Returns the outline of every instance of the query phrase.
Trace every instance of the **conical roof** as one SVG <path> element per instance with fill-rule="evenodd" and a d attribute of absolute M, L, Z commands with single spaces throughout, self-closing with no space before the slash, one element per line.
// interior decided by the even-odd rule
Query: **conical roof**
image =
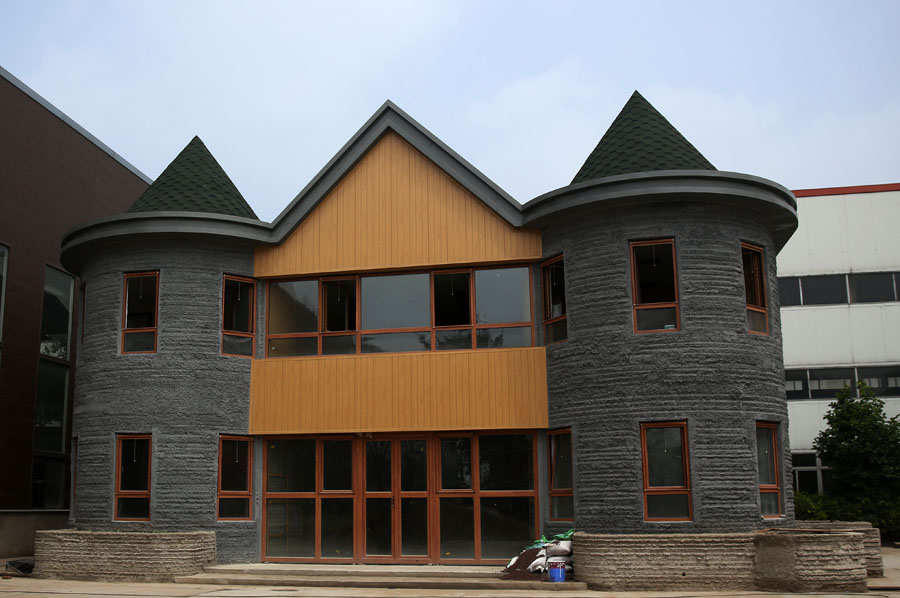
<path fill-rule="evenodd" d="M 175 211 L 216 213 L 257 219 L 256 215 L 225 172 L 199 137 L 195 136 L 187 145 L 135 202 L 128 211 L 132 213 L 139 212 Z"/>
<path fill-rule="evenodd" d="M 587 159 L 573 180 L 573 184 L 604 177 L 622 174 L 662 170 L 717 170 L 712 164 L 639 93 L 635 91 Z"/>

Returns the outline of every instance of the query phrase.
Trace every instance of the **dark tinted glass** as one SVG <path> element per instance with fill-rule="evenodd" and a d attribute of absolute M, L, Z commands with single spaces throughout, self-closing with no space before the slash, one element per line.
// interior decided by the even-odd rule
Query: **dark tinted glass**
<path fill-rule="evenodd" d="M 270 338 L 267 340 L 268 346 L 268 357 L 274 357 L 303 356 L 317 355 L 318 351 L 318 342 L 317 337 L 300 337 L 298 338 Z"/>
<path fill-rule="evenodd" d="M 533 464 L 532 437 L 529 433 L 519 435 L 484 435 L 479 438 L 479 456 L 480 488 L 484 490 L 529 490 L 533 488 Z"/>
<path fill-rule="evenodd" d="M 368 441 L 366 444 L 366 491 L 390 491 L 392 488 L 391 481 L 392 441 Z"/>
<path fill-rule="evenodd" d="M 401 540 L 402 544 L 401 553 L 405 555 L 424 555 L 428 553 L 427 546 L 428 539 L 427 534 L 427 498 L 401 498 Z"/>
<path fill-rule="evenodd" d="M 249 498 L 219 498 L 218 518 L 248 518 L 250 515 L 250 503 Z"/>
<path fill-rule="evenodd" d="M 853 387 L 856 385 L 854 373 L 852 368 L 832 368 L 828 369 L 809 369 L 809 385 L 812 398 L 835 398 L 838 391 L 842 389 L 846 386 Z"/>
<path fill-rule="evenodd" d="M 846 280 L 844 275 L 834 275 L 830 276 L 826 276 L 804 277 L 801 282 L 803 301 L 803 305 L 830 304 L 836 304 L 847 303 L 847 293 Z"/>
<path fill-rule="evenodd" d="M 253 293 L 255 285 L 249 282 L 230 279 L 225 279 L 224 288 L 224 300 L 223 329 L 229 331 L 250 333 L 253 329 Z"/>
<path fill-rule="evenodd" d="M 765 308 L 767 304 L 765 294 L 763 255 L 761 251 L 744 247 L 742 250 L 742 258 L 746 300 L 747 305 L 761 308 Z"/>
<path fill-rule="evenodd" d="M 323 441 L 323 473 L 324 477 L 323 489 L 328 490 L 352 490 L 352 441 L 348 440 Z"/>
<path fill-rule="evenodd" d="M 544 310 L 544 319 L 549 319 L 566 315 L 565 281 L 563 261 L 559 260 L 543 268 Z"/>
<path fill-rule="evenodd" d="M 648 476 L 648 483 L 650 487 L 656 487 L 665 486 L 670 487 L 685 486 L 682 437 L 682 427 L 649 427 L 645 429 L 646 441 Z"/>
<path fill-rule="evenodd" d="M 315 492 L 315 464 L 316 452 L 315 439 L 273 439 L 267 441 L 267 491 L 272 492 Z"/>
<path fill-rule="evenodd" d="M 793 467 L 816 467 L 816 455 L 813 453 L 792 453 L 792 463 Z"/>
<path fill-rule="evenodd" d="M 764 515 L 780 515 L 779 495 L 778 492 L 760 492 L 760 499 L 761 513 Z"/>
<path fill-rule="evenodd" d="M 125 438 L 121 440 L 119 489 L 123 491 L 149 491 L 150 444 L 150 440 L 145 438 L 140 439 Z"/>
<path fill-rule="evenodd" d="M 223 343 L 222 350 L 224 354 L 250 356 L 253 354 L 253 338 L 245 336 L 226 335 L 223 335 Z"/>
<path fill-rule="evenodd" d="M 122 519 L 144 519 L 149 518 L 150 508 L 150 499 L 145 497 L 143 498 L 126 498 L 120 497 L 117 502 L 117 518 Z"/>
<path fill-rule="evenodd" d="M 574 519 L 574 500 L 573 496 L 553 496 L 551 499 L 551 518 L 556 519 Z"/>
<path fill-rule="evenodd" d="M 68 367 L 48 360 L 40 359 L 38 363 L 38 375 L 35 410 L 34 431 L 34 450 L 46 452 L 63 452 L 65 428 L 67 386 L 69 373 Z"/>
<path fill-rule="evenodd" d="M 436 350 L 451 350 L 472 349 L 472 329 L 466 329 L 464 330 L 435 330 L 435 336 L 437 345 Z"/>
<path fill-rule="evenodd" d="M 634 281 L 636 295 L 634 299 L 635 304 L 662 303 L 675 302 L 676 298 L 674 258 L 673 254 L 674 244 L 666 242 L 657 244 L 633 246 L 633 255 Z"/>
<path fill-rule="evenodd" d="M 155 343 L 156 333 L 151 331 L 147 332 L 126 333 L 124 336 L 124 352 L 151 352 L 155 350 Z"/>
<path fill-rule="evenodd" d="M 148 275 L 146 276 L 135 276 L 127 278 L 126 323 L 126 328 L 147 328 L 156 326 L 156 309 L 157 275 Z"/>
<path fill-rule="evenodd" d="M 777 484 L 775 438 L 775 429 L 768 427 L 757 427 L 756 432 L 758 472 L 759 484 L 764 485 L 773 485 Z"/>
<path fill-rule="evenodd" d="M 469 273 L 457 273 L 439 274 L 435 273 L 434 278 L 434 294 L 435 326 L 454 326 L 471 324 L 471 314 Z"/>
<path fill-rule="evenodd" d="M 303 498 L 301 499 L 268 499 L 266 506 L 266 555 L 273 557 L 315 557 L 315 498 Z"/>
<path fill-rule="evenodd" d="M 431 340 L 431 332 L 421 332 L 399 333 L 366 334 L 361 336 L 361 353 L 394 352 L 426 351 L 430 350 Z"/>
<path fill-rule="evenodd" d="M 474 559 L 474 507 L 472 498 L 441 498 L 440 503 L 440 553 L 442 559 Z"/>
<path fill-rule="evenodd" d="M 250 442 L 246 440 L 222 439 L 220 460 L 221 466 L 221 491 L 249 491 L 249 454 Z"/>
<path fill-rule="evenodd" d="M 63 457 L 47 457 L 35 455 L 32 464 L 32 485 L 31 506 L 35 508 L 64 508 L 65 472 L 65 461 Z"/>
<path fill-rule="evenodd" d="M 747 320 L 748 330 L 765 334 L 768 333 L 767 320 L 766 313 L 750 309 L 747 309 Z"/>
<path fill-rule="evenodd" d="M 532 541 L 534 534 L 534 505 L 532 497 L 488 497 L 482 496 L 480 500 L 481 530 L 481 549 L 483 558 L 507 558 L 510 554 L 515 554 Z"/>
<path fill-rule="evenodd" d="M 806 493 L 813 494 L 818 493 L 818 487 L 817 472 L 813 470 L 809 471 L 795 471 L 795 489 Z"/>
<path fill-rule="evenodd" d="M 423 491 L 427 490 L 427 455 L 426 446 L 427 444 L 425 440 L 401 440 L 401 491 Z"/>
<path fill-rule="evenodd" d="M 545 326 L 545 340 L 546 344 L 562 341 L 567 339 L 567 320 L 561 320 Z"/>
<path fill-rule="evenodd" d="M 352 354 L 356 353 L 356 335 L 341 335 L 339 336 L 322 336 L 322 355 Z"/>
<path fill-rule="evenodd" d="M 634 310 L 636 321 L 637 331 L 673 330 L 677 328 L 677 308 L 673 307 L 638 309 Z"/>
<path fill-rule="evenodd" d="M 471 438 L 465 437 L 457 438 L 441 438 L 441 476 L 443 489 L 472 489 L 471 452 Z"/>
<path fill-rule="evenodd" d="M 649 494 L 646 496 L 647 508 L 647 517 L 652 518 L 675 519 L 684 519 L 690 517 L 690 509 L 689 496 L 686 494 L 677 494 L 659 495 Z"/>
<path fill-rule="evenodd" d="M 326 313 L 325 320 L 325 331 L 339 331 L 356 330 L 356 280 L 350 280 L 323 281 L 322 285 L 324 293 Z"/>
<path fill-rule="evenodd" d="M 64 359 L 68 359 L 69 332 L 70 328 L 70 316 L 74 278 L 67 274 L 51 267 L 46 267 L 44 283 L 40 350 L 41 354 Z"/>
<path fill-rule="evenodd" d="M 800 305 L 801 301 L 799 279 L 796 277 L 787 277 L 778 279 L 780 303 L 781 307 Z"/>
<path fill-rule="evenodd" d="M 0 244 L 0 338 L 2 338 L 3 319 L 5 296 L 6 266 L 8 255 L 8 248 Z"/>
<path fill-rule="evenodd" d="M 858 374 L 861 381 L 866 382 L 875 392 L 879 396 L 900 396 L 900 366 L 896 365 L 895 366 L 864 368 L 858 368 Z"/>
<path fill-rule="evenodd" d="M 555 434 L 549 436 L 550 442 L 553 473 L 551 484 L 551 489 L 564 489 L 573 488 L 572 473 L 572 457 L 571 434 Z"/>
<path fill-rule="evenodd" d="M 268 334 L 312 332 L 318 331 L 318 280 L 303 281 L 273 282 L 269 284 L 268 312 Z"/>
<path fill-rule="evenodd" d="M 531 346 L 531 341 L 532 329 L 529 327 L 513 327 L 511 328 L 496 328 L 478 329 L 476 333 L 476 348 L 525 347 Z"/>
<path fill-rule="evenodd" d="M 505 269 L 479 270 L 475 272 L 476 322 L 482 324 L 498 323 L 527 322 L 531 320 L 530 309 L 528 268 L 507 268 Z"/>
<path fill-rule="evenodd" d="M 850 303 L 879 302 L 895 301 L 893 275 L 889 273 L 871 273 L 867 274 L 849 274 Z"/>
<path fill-rule="evenodd" d="M 785 370 L 785 386 L 787 399 L 804 399 L 809 398 L 809 390 L 807 380 L 807 372 L 804 368 L 803 370 Z"/>
<path fill-rule="evenodd" d="M 410 274 L 372 277 L 364 277 L 361 281 L 361 328 L 365 330 L 373 330 L 430 326 L 430 295 L 428 274 Z"/>
<path fill-rule="evenodd" d="M 321 541 L 322 558 L 353 558 L 353 499 L 340 499 L 321 499 L 322 518 Z"/>
<path fill-rule="evenodd" d="M 392 551 L 392 509 L 391 505 L 393 498 L 367 498 L 366 503 L 366 555 L 390 555 Z"/>

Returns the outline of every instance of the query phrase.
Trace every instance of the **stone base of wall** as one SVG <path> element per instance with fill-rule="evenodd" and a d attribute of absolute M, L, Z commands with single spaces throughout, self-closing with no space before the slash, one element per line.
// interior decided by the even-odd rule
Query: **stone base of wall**
<path fill-rule="evenodd" d="M 866 569 L 864 562 L 863 533 L 820 531 L 794 529 L 732 534 L 600 534 L 576 533 L 574 539 L 574 578 L 588 584 L 591 589 L 619 591 L 628 590 L 742 590 L 755 589 L 797 592 L 866 592 Z"/>
<path fill-rule="evenodd" d="M 63 530 L 36 531 L 35 538 L 35 577 L 114 581 L 167 581 L 178 575 L 190 575 L 200 572 L 203 566 L 216 564 L 216 540 L 214 532 L 172 532 L 166 533 Z"/>
<path fill-rule="evenodd" d="M 824 521 L 798 520 L 795 527 L 803 529 L 852 531 L 864 534 L 865 561 L 868 577 L 884 577 L 884 569 L 881 548 L 881 538 L 879 529 L 873 527 L 871 523 L 862 521 L 847 522 L 843 521 Z"/>

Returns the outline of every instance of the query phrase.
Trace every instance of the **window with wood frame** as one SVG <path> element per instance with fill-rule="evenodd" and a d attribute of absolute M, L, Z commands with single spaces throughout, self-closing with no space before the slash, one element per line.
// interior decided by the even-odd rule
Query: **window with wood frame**
<path fill-rule="evenodd" d="M 563 257 L 560 256 L 542 264 L 543 321 L 545 343 L 548 344 L 567 340 L 567 326 L 564 266 Z"/>
<path fill-rule="evenodd" d="M 763 517 L 779 517 L 782 513 L 781 502 L 781 482 L 778 463 L 779 463 L 778 432 L 777 424 L 766 422 L 757 422 L 756 429 L 757 454 L 760 506 L 760 510 Z"/>
<path fill-rule="evenodd" d="M 159 273 L 155 272 L 140 272 L 124 274 L 123 328 L 122 333 L 122 353 L 155 353 L 157 349 L 157 328 Z"/>
<path fill-rule="evenodd" d="M 469 349 L 532 346 L 533 340 L 530 269 L 526 266 L 477 269 L 473 268 L 361 276 L 353 275 L 315 279 L 270 282 L 267 295 L 267 357 L 275 357 Z"/>
<path fill-rule="evenodd" d="M 220 436 L 219 448 L 218 504 L 217 511 L 219 520 L 245 520 L 251 518 L 252 486 L 251 476 L 252 472 L 252 439 L 248 437 L 236 436 Z"/>
<path fill-rule="evenodd" d="M 221 348 L 222 354 L 249 357 L 253 357 L 255 340 L 254 328 L 255 314 L 255 280 L 226 275 L 223 281 L 222 343 Z"/>
<path fill-rule="evenodd" d="M 630 242 L 634 332 L 675 331 L 680 329 L 680 320 L 678 300 L 675 243 L 673 239 Z"/>
<path fill-rule="evenodd" d="M 549 450 L 549 464 L 550 482 L 549 486 L 550 508 L 550 520 L 574 521 L 572 438 L 571 429 L 560 429 L 547 431 Z"/>
<path fill-rule="evenodd" d="M 150 521 L 151 473 L 151 434 L 119 434 L 116 440 L 116 470 L 114 519 L 120 521 Z"/>
<path fill-rule="evenodd" d="M 641 436 L 643 473 L 644 519 L 650 521 L 675 521 L 692 519 L 692 500 L 686 422 L 653 422 L 641 424 Z"/>
<path fill-rule="evenodd" d="M 764 253 L 762 249 L 742 242 L 741 249 L 746 298 L 747 320 L 748 332 L 768 335 L 768 321 L 765 276 L 765 264 Z"/>

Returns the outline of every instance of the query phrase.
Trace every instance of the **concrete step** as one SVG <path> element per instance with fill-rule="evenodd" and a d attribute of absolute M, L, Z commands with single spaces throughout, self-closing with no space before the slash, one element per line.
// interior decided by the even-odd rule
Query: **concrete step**
<path fill-rule="evenodd" d="M 502 566 L 409 565 L 350 565 L 328 564 L 250 563 L 248 564 L 214 565 L 203 567 L 204 573 L 320 576 L 359 577 L 377 576 L 382 577 L 438 577 L 499 579 Z"/>
<path fill-rule="evenodd" d="M 331 575 L 311 574 L 228 573 L 216 571 L 174 578 L 175 583 L 192 584 L 274 586 L 405 589 L 500 590 L 582 591 L 588 589 L 585 583 L 574 581 L 556 583 L 538 580 L 501 580 L 497 577 L 456 577 L 445 575 L 434 576 L 414 575 L 408 576 L 392 575 L 384 576 L 374 572 L 369 575 L 346 575 L 341 571 L 334 571 Z"/>

